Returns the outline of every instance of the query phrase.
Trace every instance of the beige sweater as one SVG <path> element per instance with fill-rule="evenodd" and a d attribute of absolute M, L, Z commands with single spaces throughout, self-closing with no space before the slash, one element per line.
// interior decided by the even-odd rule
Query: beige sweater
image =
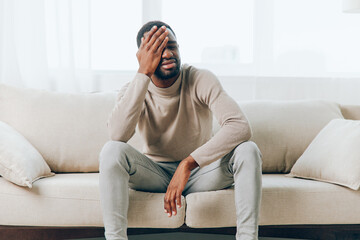
<path fill-rule="evenodd" d="M 111 140 L 127 142 L 134 134 L 136 126 L 144 142 L 143 153 L 154 161 L 179 161 L 191 155 L 201 167 L 207 165 L 229 153 L 232 149 L 242 142 L 248 140 L 251 136 L 251 131 L 247 120 L 237 104 L 223 89 L 216 76 L 210 72 L 187 65 L 183 65 L 179 77 L 172 86 L 165 88 L 159 88 L 154 85 L 149 77 L 143 74 L 137 73 L 134 79 L 120 90 L 117 101 L 108 121 L 109 132 Z M 212 137 L 212 112 L 222 128 Z"/>

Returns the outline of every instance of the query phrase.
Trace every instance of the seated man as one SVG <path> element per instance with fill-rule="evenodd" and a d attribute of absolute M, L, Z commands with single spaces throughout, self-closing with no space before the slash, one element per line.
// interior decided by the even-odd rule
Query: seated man
<path fill-rule="evenodd" d="M 108 127 L 111 140 L 105 144 L 100 155 L 100 195 L 106 240 L 127 239 L 127 214 L 129 202 L 129 187 L 138 191 L 165 192 L 164 211 L 170 217 L 177 214 L 177 207 L 181 208 L 181 196 L 194 192 L 218 190 L 230 187 L 235 183 L 235 199 L 237 222 L 236 240 L 257 239 L 259 207 L 261 196 L 261 154 L 255 143 L 248 141 L 251 136 L 251 130 L 246 118 L 235 101 L 226 94 L 215 75 L 208 71 L 181 64 L 179 48 L 175 34 L 171 27 L 160 21 L 146 23 L 140 30 L 137 37 L 139 69 L 133 80 L 122 88 L 118 95 L 117 101 L 108 121 Z M 126 143 L 133 136 L 136 126 L 145 144 L 142 154 Z M 212 113 L 222 127 L 212 138 Z"/>

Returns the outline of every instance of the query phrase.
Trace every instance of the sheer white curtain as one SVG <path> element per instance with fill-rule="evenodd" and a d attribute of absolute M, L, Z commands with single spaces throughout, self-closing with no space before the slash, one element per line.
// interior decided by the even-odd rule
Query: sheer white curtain
<path fill-rule="evenodd" d="M 49 87 L 48 82 L 48 73 L 45 46 L 45 39 L 44 7 L 44 1 L 26 1 L 0 0 L 0 74 L 1 82 L 7 83 L 19 86 L 23 86 L 30 82 L 34 87 Z"/>
<path fill-rule="evenodd" d="M 89 14 L 90 4 L 89 0 L 79 0 L 75 1 L 65 0 L 0 0 L 0 82 L 18 86 L 55 90 L 60 91 L 73 92 L 91 89 L 91 82 L 90 45 L 90 27 Z"/>
<path fill-rule="evenodd" d="M 349 77 L 358 79 L 360 75 L 360 30 L 360 14 L 348 14 L 342 12 L 342 0 L 249 0 L 245 1 L 195 0 L 169 1 L 155 0 L 0 0 L 0 82 L 21 86 L 72 92 L 112 89 L 117 89 L 131 78 L 136 71 L 137 67 L 135 36 L 143 23 L 151 19 L 160 19 L 170 24 L 177 34 L 182 58 L 182 62 L 209 69 L 218 75 L 223 83 L 235 90 L 243 87 L 238 85 L 239 76 L 292 77 L 311 77 L 338 78 Z M 232 81 L 226 82 L 225 77 L 234 77 Z M 319 94 L 323 87 L 318 87 Z"/>

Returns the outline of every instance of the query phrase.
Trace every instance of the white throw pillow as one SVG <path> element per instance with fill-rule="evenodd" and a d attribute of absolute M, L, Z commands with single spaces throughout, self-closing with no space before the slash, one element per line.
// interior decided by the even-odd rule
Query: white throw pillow
<path fill-rule="evenodd" d="M 353 120 L 335 119 L 323 128 L 294 165 L 290 172 L 287 176 L 304 178 L 318 180 L 326 182 L 333 183 L 348 187 L 355 190 L 358 190 L 360 186 L 360 120 Z"/>
<path fill-rule="evenodd" d="M 26 186 L 31 188 L 33 182 L 40 178 L 54 175 L 39 152 L 18 132 L 7 124 L 0 121 L 0 175 L 9 181 L 21 186 Z"/>

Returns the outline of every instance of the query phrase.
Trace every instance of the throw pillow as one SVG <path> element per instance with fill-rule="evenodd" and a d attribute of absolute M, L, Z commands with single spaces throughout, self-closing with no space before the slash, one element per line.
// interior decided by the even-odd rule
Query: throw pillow
<path fill-rule="evenodd" d="M 0 121 L 0 175 L 9 181 L 21 186 L 26 186 L 31 188 L 33 182 L 40 178 L 54 175 L 39 152 L 18 132 L 7 124 Z"/>
<path fill-rule="evenodd" d="M 299 177 L 333 183 L 348 187 L 355 190 L 358 190 L 360 186 L 360 152 L 359 148 L 360 144 L 360 120 L 353 120 L 335 119 L 325 126 L 315 138 L 295 164 L 288 175 L 292 177 Z"/>

